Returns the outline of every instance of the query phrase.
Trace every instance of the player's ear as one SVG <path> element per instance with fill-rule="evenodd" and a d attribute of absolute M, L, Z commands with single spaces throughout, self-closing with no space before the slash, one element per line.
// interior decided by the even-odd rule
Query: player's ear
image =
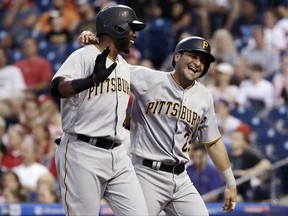
<path fill-rule="evenodd" d="M 174 62 L 180 61 L 179 60 L 181 56 L 181 53 L 177 52 L 177 54 L 176 52 L 173 58 Z"/>

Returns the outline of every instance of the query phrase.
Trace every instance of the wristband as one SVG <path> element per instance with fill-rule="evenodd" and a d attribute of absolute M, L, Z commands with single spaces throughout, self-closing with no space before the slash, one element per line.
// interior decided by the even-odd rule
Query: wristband
<path fill-rule="evenodd" d="M 229 187 L 230 186 L 236 186 L 236 181 L 233 174 L 231 167 L 228 168 L 222 172 L 222 177 L 223 175 L 224 181 L 225 181 L 227 186 Z"/>
<path fill-rule="evenodd" d="M 72 80 L 72 87 L 75 93 L 79 93 L 83 91 L 96 85 L 92 77 L 88 77 L 90 78 L 78 79 Z"/>

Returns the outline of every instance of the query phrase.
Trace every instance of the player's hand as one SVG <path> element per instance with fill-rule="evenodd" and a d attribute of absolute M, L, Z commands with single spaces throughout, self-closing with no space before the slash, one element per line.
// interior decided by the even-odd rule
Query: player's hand
<path fill-rule="evenodd" d="M 235 186 L 229 186 L 231 187 L 226 187 L 225 191 L 224 192 L 224 202 L 223 211 L 228 212 L 229 212 L 233 211 L 236 206 L 237 194 L 237 190 Z"/>
<path fill-rule="evenodd" d="M 103 51 L 102 53 L 98 55 L 95 61 L 95 64 L 93 72 L 93 78 L 96 85 L 98 86 L 100 82 L 102 82 L 108 78 L 108 77 L 115 68 L 117 65 L 117 63 L 115 61 L 110 67 L 106 68 L 106 59 L 110 52 L 110 49 L 108 45 Z"/>
<path fill-rule="evenodd" d="M 98 41 L 98 39 L 95 34 L 94 34 L 90 31 L 83 31 L 79 36 L 78 38 L 78 42 L 82 45 L 96 44 Z"/>

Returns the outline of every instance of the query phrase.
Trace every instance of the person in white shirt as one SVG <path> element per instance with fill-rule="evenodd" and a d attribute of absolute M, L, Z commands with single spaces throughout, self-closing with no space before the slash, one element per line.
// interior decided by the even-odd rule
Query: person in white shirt
<path fill-rule="evenodd" d="M 26 89 L 26 85 L 24 79 L 20 70 L 18 67 L 9 64 L 9 57 L 7 51 L 3 48 L 0 47 L 0 100 L 3 99 L 8 99 L 23 94 L 25 89 Z"/>
<path fill-rule="evenodd" d="M 242 82 L 239 89 L 239 94 L 237 99 L 237 103 L 244 106 L 247 106 L 257 111 L 260 111 L 264 109 L 271 108 L 274 104 L 275 100 L 275 96 L 273 84 L 269 81 L 264 79 L 263 76 L 263 68 L 260 63 L 255 63 L 250 66 L 250 72 L 251 74 L 250 78 L 243 81 Z"/>
<path fill-rule="evenodd" d="M 13 170 L 19 177 L 21 183 L 28 193 L 35 193 L 37 188 L 37 183 L 40 176 L 49 172 L 48 168 L 36 161 L 36 159 L 38 148 L 37 144 L 36 144 L 31 136 L 27 135 L 24 139 L 23 144 L 22 142 L 21 150 L 22 164 L 19 165 L 14 167 Z"/>

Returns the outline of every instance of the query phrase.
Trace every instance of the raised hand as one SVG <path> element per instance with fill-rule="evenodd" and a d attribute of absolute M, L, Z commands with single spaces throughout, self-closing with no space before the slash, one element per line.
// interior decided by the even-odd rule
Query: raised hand
<path fill-rule="evenodd" d="M 106 59 L 110 52 L 110 49 L 108 45 L 103 51 L 102 53 L 98 55 L 95 61 L 95 64 L 93 72 L 93 77 L 94 81 L 97 86 L 102 82 L 108 78 L 108 77 L 115 68 L 117 65 L 117 63 L 115 62 L 110 66 L 107 69 L 106 66 Z"/>

